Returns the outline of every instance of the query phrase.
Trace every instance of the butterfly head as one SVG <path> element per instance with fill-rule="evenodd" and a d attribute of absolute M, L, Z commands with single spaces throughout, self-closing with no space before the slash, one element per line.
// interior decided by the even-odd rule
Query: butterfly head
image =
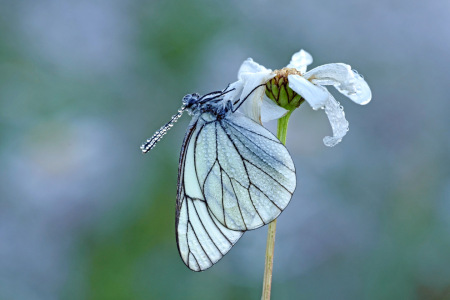
<path fill-rule="evenodd" d="M 182 101 L 183 105 L 188 111 L 188 112 L 192 112 L 196 111 L 199 105 L 199 102 L 200 96 L 198 93 L 195 93 L 191 94 L 187 94 L 187 95 L 183 97 Z"/>

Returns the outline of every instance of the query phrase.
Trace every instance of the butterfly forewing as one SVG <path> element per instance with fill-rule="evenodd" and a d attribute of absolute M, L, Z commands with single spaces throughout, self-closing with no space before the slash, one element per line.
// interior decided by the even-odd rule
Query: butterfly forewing
<path fill-rule="evenodd" d="M 284 145 L 269 131 L 257 123 L 246 117 L 237 113 L 231 114 L 224 118 L 216 119 L 209 113 L 204 113 L 198 118 L 203 121 L 203 126 L 196 139 L 194 154 L 195 167 L 198 181 L 209 210 L 222 225 L 230 229 L 243 231 L 258 228 L 274 220 L 284 209 L 288 205 L 296 186 L 296 179 L 293 161 Z"/>
<path fill-rule="evenodd" d="M 183 104 L 178 113 L 140 147 L 144 153 L 149 152 L 186 110 L 194 117 L 188 128 L 182 145 L 179 162 L 176 213 L 176 239 L 181 258 L 188 267 L 195 271 L 202 271 L 210 267 L 223 257 L 247 230 L 255 229 L 271 222 L 282 212 L 289 203 L 296 186 L 296 180 L 294 164 L 286 148 L 273 134 L 258 123 L 241 114 L 236 111 L 246 98 L 259 87 L 265 85 L 258 85 L 235 107 L 236 102 L 224 100 L 224 96 L 235 89 L 227 89 L 207 94 L 201 97 L 196 93 L 186 95 L 183 99 Z"/>
<path fill-rule="evenodd" d="M 205 123 L 203 119 L 199 120 L 194 119 L 191 123 L 187 131 L 181 150 L 178 180 L 178 186 L 176 216 L 177 243 L 180 254 L 183 260 L 188 267 L 195 271 L 202 271 L 212 266 L 226 254 L 242 235 L 243 231 L 236 231 L 226 228 L 210 214 L 197 177 L 197 171 L 195 165 L 195 158 L 194 151 L 198 136 L 205 130 Z"/>

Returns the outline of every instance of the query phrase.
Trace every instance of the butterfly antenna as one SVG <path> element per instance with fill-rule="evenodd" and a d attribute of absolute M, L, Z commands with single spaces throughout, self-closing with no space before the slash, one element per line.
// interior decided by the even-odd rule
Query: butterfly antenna
<path fill-rule="evenodd" d="M 260 87 L 267 85 L 264 83 L 265 84 L 261 84 L 252 89 L 245 97 L 243 100 L 239 99 L 234 102 L 233 105 L 237 105 L 235 104 L 239 103 L 233 110 L 233 113 L 237 111 L 239 108 L 248 98 L 253 92 Z M 239 102 L 240 100 L 240 103 Z"/>
<path fill-rule="evenodd" d="M 182 105 L 177 114 L 173 115 L 170 121 L 159 129 L 151 138 L 147 139 L 146 143 L 144 143 L 141 147 L 142 153 L 146 153 L 152 149 L 162 138 L 168 131 L 169 129 L 173 127 L 173 124 L 177 122 L 177 120 L 181 117 L 183 113 L 186 108 L 185 105 Z"/>
<path fill-rule="evenodd" d="M 227 90 L 230 86 L 230 84 L 228 84 L 226 88 L 224 90 L 220 91 L 215 91 L 204 95 L 199 99 L 199 103 L 202 104 L 209 101 L 219 98 L 235 90 L 235 88 L 228 90 Z M 214 95 L 216 96 L 213 96 Z M 210 96 L 212 97 L 209 97 Z"/>

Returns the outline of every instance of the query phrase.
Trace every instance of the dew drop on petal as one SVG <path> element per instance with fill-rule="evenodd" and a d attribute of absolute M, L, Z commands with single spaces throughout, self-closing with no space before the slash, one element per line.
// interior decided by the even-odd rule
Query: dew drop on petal
<path fill-rule="evenodd" d="M 323 139 L 324 144 L 328 147 L 333 147 L 342 141 L 342 139 L 340 138 L 338 138 L 327 136 Z"/>
<path fill-rule="evenodd" d="M 359 73 L 356 69 L 352 69 L 352 70 L 356 77 L 357 76 L 358 76 L 362 79 L 364 79 L 364 77 L 361 73 L 360 75 Z"/>
<path fill-rule="evenodd" d="M 339 102 L 338 103 L 330 93 L 329 99 L 325 105 L 325 111 L 328 117 L 333 133 L 333 137 L 326 136 L 323 140 L 324 144 L 329 147 L 332 147 L 338 144 L 346 134 L 348 131 L 349 122 L 345 118 L 345 114 L 342 107 Z"/>

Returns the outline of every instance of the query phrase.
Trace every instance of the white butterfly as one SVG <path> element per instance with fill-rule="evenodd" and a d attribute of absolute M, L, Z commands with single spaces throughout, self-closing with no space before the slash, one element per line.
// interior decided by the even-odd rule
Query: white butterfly
<path fill-rule="evenodd" d="M 223 257 L 247 230 L 255 229 L 271 222 L 283 211 L 288 204 L 296 187 L 295 167 L 287 149 L 272 133 L 259 124 L 237 111 L 239 107 L 246 99 L 236 101 L 224 100 L 224 95 L 233 90 L 213 92 L 201 97 L 197 94 L 189 94 L 184 97 L 182 107 L 172 119 L 140 147 L 144 153 L 149 151 L 174 124 L 186 109 L 193 118 L 189 125 L 182 145 L 179 162 L 176 213 L 176 234 L 179 253 L 185 264 L 193 271 L 202 271 L 209 268 Z"/>

